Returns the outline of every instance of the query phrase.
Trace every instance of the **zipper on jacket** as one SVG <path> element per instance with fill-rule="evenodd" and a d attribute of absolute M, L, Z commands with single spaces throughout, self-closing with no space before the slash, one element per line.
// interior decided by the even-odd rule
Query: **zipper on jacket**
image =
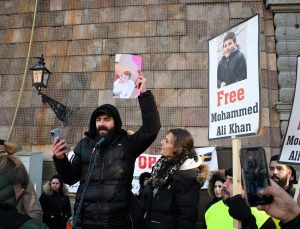
<path fill-rule="evenodd" d="M 103 197 L 103 185 L 104 179 L 103 181 L 104 175 L 104 157 L 106 153 L 107 152 L 103 152 L 102 156 L 101 154 L 99 155 L 100 159 L 101 169 L 100 184 L 100 197 L 103 199 L 101 200 L 105 199 Z M 102 211 L 103 209 L 103 204 L 102 202 L 100 210 Z"/>

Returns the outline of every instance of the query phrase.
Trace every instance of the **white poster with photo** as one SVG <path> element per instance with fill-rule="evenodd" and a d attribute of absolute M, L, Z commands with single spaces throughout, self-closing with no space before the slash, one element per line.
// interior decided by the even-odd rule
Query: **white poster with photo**
<path fill-rule="evenodd" d="M 141 72 L 142 62 L 142 57 L 138 55 L 124 54 L 116 54 L 115 59 L 115 71 L 113 80 L 114 80 L 112 93 L 113 91 L 113 97 L 116 98 L 126 99 L 131 98 L 135 98 L 140 95 L 140 90 L 138 86 L 137 88 L 136 81 L 138 78 L 140 70 Z"/>
<path fill-rule="evenodd" d="M 218 36 L 209 40 L 209 132 L 209 139 L 230 138 L 258 134 L 260 126 L 260 95 L 259 72 L 259 16 L 257 15 L 235 26 Z"/>
<path fill-rule="evenodd" d="M 285 135 L 284 140 L 281 151 L 280 160 L 278 161 L 289 163 L 300 164 L 300 106 L 299 108 L 300 100 L 300 69 L 299 71 L 300 63 L 300 56 L 298 56 L 297 59 L 297 70 L 296 85 L 294 94 L 294 98 L 293 105 L 291 113 L 287 130 Z"/>

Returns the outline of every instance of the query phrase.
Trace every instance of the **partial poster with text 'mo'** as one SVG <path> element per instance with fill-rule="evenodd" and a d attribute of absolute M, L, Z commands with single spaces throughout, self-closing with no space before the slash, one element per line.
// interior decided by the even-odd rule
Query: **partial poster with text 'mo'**
<path fill-rule="evenodd" d="M 297 57 L 296 81 L 296 85 L 294 93 L 294 99 L 292 108 L 287 129 L 282 146 L 281 151 L 281 153 L 279 161 L 286 163 L 289 163 L 300 164 L 300 106 L 299 108 L 300 100 L 300 69 L 299 71 L 300 65 L 300 56 Z"/>

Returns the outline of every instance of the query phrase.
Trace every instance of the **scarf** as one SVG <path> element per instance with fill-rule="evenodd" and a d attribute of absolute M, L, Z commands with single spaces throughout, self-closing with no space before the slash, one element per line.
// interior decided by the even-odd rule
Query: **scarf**
<path fill-rule="evenodd" d="M 166 184 L 168 180 L 172 180 L 177 172 L 178 172 L 181 165 L 188 159 L 189 155 L 177 155 L 172 158 L 172 159 L 168 160 L 166 157 L 162 156 L 153 167 L 151 176 L 152 180 L 152 184 L 154 188 L 153 192 L 153 196 L 158 192 L 159 188 L 160 188 Z"/>

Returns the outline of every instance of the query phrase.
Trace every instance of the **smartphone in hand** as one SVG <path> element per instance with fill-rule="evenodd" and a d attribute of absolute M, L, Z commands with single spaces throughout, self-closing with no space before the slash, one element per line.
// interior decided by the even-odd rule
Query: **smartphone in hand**
<path fill-rule="evenodd" d="M 246 198 L 249 205 L 252 206 L 267 204 L 272 202 L 272 196 L 263 196 L 258 193 L 260 189 L 270 186 L 270 181 L 266 159 L 265 152 L 263 147 L 244 147 L 240 149 L 240 159 L 242 170 L 242 175 L 243 183 L 246 194 Z"/>
<path fill-rule="evenodd" d="M 58 128 L 54 129 L 50 131 L 50 135 L 53 141 L 57 140 L 55 139 L 60 139 L 60 132 Z"/>

